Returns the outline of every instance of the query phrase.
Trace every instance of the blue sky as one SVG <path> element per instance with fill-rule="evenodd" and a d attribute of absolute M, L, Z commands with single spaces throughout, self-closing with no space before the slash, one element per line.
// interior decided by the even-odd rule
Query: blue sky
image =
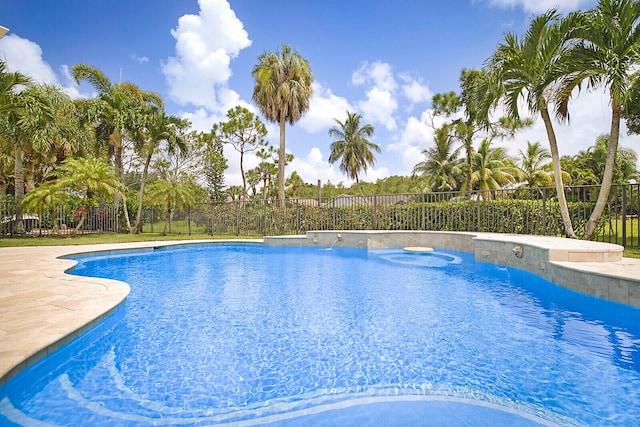
<path fill-rule="evenodd" d="M 0 51 L 11 70 L 20 70 L 40 81 L 60 83 L 72 96 L 94 96 L 93 89 L 85 84 L 78 86 L 69 78 L 68 68 L 82 61 L 101 69 L 112 81 L 129 81 L 165 97 L 168 113 L 190 118 L 195 129 L 208 131 L 213 123 L 223 120 L 227 110 L 239 104 L 258 112 L 251 100 L 253 82 L 250 72 L 262 52 L 277 50 L 286 42 L 308 59 L 315 77 L 314 94 L 308 114 L 287 131 L 287 148 L 296 158 L 287 168 L 287 175 L 294 169 L 308 182 L 351 182 L 335 166 L 327 163 L 331 141 L 327 133 L 335 117 L 343 121 L 347 110 L 358 112 L 377 129 L 372 140 L 383 148 L 375 164 L 362 179 L 371 181 L 391 175 L 408 175 L 416 163 L 423 159 L 420 151 L 433 145 L 433 131 L 427 124 L 433 93 L 459 90 L 458 79 L 462 68 L 480 68 L 507 31 L 523 35 L 532 16 L 560 3 L 563 11 L 591 8 L 596 0 L 453 0 L 447 1 L 371 0 L 364 2 L 341 0 L 127 0 L 56 0 L 2 0 L 1 24 L 11 30 L 0 42 Z M 610 120 L 608 98 L 601 92 L 582 93 L 571 103 L 572 125 L 557 125 L 561 154 L 574 154 L 593 144 L 597 136 L 608 131 Z M 530 141 L 547 142 L 541 121 L 519 134 L 512 140 L 497 141 L 514 156 Z M 239 167 L 236 153 L 228 149 L 229 165 L 226 182 L 230 186 L 240 182 Z M 627 137 L 624 129 L 621 144 L 637 150 L 638 137 Z M 278 133 L 276 124 L 268 124 L 271 145 L 277 145 Z M 249 155 L 246 170 L 258 162 Z"/>

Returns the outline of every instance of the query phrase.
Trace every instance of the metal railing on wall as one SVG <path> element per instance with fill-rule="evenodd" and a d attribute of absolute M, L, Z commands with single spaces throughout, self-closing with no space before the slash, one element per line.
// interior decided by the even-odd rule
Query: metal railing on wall
<path fill-rule="evenodd" d="M 493 191 L 486 191 L 355 196 L 345 195 L 328 198 L 289 198 L 282 204 L 275 200 L 239 200 L 223 203 L 201 203 L 168 212 L 158 205 L 144 208 L 142 231 L 155 233 L 253 236 L 302 234 L 311 230 L 417 230 L 472 231 L 558 236 L 564 236 L 565 232 L 554 188 L 518 188 Z M 92 208 L 82 228 L 75 230 L 82 212 L 76 209 L 58 207 L 44 212 L 24 213 L 22 221 L 25 234 L 32 236 L 60 234 L 114 232 L 122 230 L 121 213 L 116 214 L 114 205 Z M 592 239 L 629 246 L 640 246 L 640 184 L 613 185 L 609 199 Z M 565 188 L 569 211 L 576 234 L 580 236 L 584 231 L 599 191 L 599 186 L 573 186 Z M 12 201 L 0 201 L 0 231 L 3 237 L 15 236 L 15 208 Z"/>

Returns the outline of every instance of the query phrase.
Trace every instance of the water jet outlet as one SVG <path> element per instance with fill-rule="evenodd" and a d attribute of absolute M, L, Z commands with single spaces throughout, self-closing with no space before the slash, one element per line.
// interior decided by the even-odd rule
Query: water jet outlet
<path fill-rule="evenodd" d="M 513 249 L 513 251 L 514 255 L 518 258 L 522 258 L 523 256 L 523 250 L 522 246 L 515 246 Z"/>

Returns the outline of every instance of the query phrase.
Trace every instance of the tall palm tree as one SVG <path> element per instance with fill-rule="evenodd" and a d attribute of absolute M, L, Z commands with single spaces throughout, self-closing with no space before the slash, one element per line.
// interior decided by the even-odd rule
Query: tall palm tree
<path fill-rule="evenodd" d="M 98 135 L 104 135 L 113 151 L 114 164 L 117 178 L 122 182 L 124 174 L 123 157 L 123 149 L 124 133 L 128 131 L 134 132 L 138 130 L 145 105 L 149 104 L 161 107 L 163 102 L 160 96 L 154 93 L 142 91 L 138 86 L 127 82 L 113 84 L 104 73 L 92 65 L 80 63 L 71 67 L 71 74 L 78 85 L 82 81 L 86 81 L 98 91 L 97 105 L 94 110 L 98 115 Z M 131 229 L 128 211 L 125 205 L 123 210 L 127 228 Z M 116 198 L 116 205 L 120 201 Z"/>
<path fill-rule="evenodd" d="M 484 139 L 480 145 L 472 160 L 472 170 L 471 177 L 472 187 L 484 191 L 501 189 L 503 186 L 516 183 L 522 175 L 521 171 L 509 159 L 503 147 L 492 147 L 490 139 Z"/>
<path fill-rule="evenodd" d="M 285 138 L 285 126 L 287 122 L 292 126 L 308 110 L 312 93 L 313 75 L 308 61 L 288 45 L 284 44 L 281 51 L 261 54 L 258 58 L 258 64 L 254 66 L 252 73 L 255 83 L 252 98 L 266 119 L 272 122 L 279 123 L 280 134 L 278 182 L 278 197 L 282 206 L 284 206 L 285 190 L 285 167 L 286 161 Z"/>
<path fill-rule="evenodd" d="M 136 150 L 143 159 L 143 169 L 140 181 L 140 185 L 138 201 L 138 206 L 134 223 L 129 232 L 134 233 L 141 231 L 141 224 L 143 205 L 145 187 L 152 158 L 158 151 L 160 145 L 163 141 L 167 143 L 167 152 L 172 153 L 178 149 L 183 152 L 187 150 L 185 142 L 184 135 L 181 131 L 187 128 L 189 121 L 173 116 L 167 115 L 163 110 L 156 107 L 151 107 L 151 111 L 146 117 L 146 124 L 136 145 Z"/>
<path fill-rule="evenodd" d="M 565 68 L 566 59 L 572 46 L 571 40 L 572 32 L 576 27 L 577 18 L 573 14 L 561 20 L 556 10 L 552 10 L 535 17 L 522 39 L 511 33 L 506 34 L 503 41 L 489 59 L 487 65 L 489 74 L 490 90 L 487 105 L 492 102 L 494 106 L 503 101 L 508 115 L 520 120 L 519 102 L 523 98 L 530 113 L 539 114 L 543 121 L 549 142 L 553 164 L 556 189 L 562 219 L 566 235 L 572 238 L 576 238 L 567 205 L 561 171 L 557 140 L 548 107 L 554 103 L 556 82 L 567 75 Z M 557 110 L 561 117 L 566 115 L 567 98 L 564 102 L 556 104 Z"/>
<path fill-rule="evenodd" d="M 623 107 L 631 93 L 632 75 L 640 60 L 640 0 L 600 0 L 595 8 L 583 13 L 583 25 L 579 27 L 575 36 L 581 40 L 572 51 L 571 60 L 568 65 L 570 72 L 578 73 L 581 80 L 586 80 L 589 87 L 605 86 L 609 92 L 612 115 L 604 174 L 595 207 L 587 223 L 583 238 L 590 239 L 605 208 L 613 180 L 619 139 L 621 114 Z M 563 86 L 563 98 L 568 99 L 577 83 L 569 82 Z"/>
<path fill-rule="evenodd" d="M 360 114 L 347 111 L 347 117 L 344 122 L 334 119 L 337 124 L 329 129 L 329 136 L 335 140 L 331 145 L 331 152 L 328 160 L 332 164 L 340 160 L 340 170 L 345 173 L 348 177 L 355 180 L 361 195 L 363 195 L 358 176 L 361 171 L 367 172 L 368 166 L 375 164 L 375 157 L 372 151 L 381 152 L 380 146 L 366 139 L 372 136 L 375 130 L 373 125 L 367 124 L 361 126 L 360 122 L 362 118 Z"/>
<path fill-rule="evenodd" d="M 440 192 L 453 191 L 459 188 L 459 183 L 462 178 L 463 174 L 461 166 L 463 161 L 460 157 L 460 152 L 464 146 L 464 144 L 453 150 L 453 142 L 449 130 L 450 126 L 445 126 L 436 130 L 435 142 L 435 146 L 423 150 L 421 154 L 425 155 L 426 159 L 416 164 L 413 169 L 413 174 L 426 176 L 428 185 L 431 190 Z"/>
<path fill-rule="evenodd" d="M 551 155 L 549 151 L 541 146 L 539 142 L 532 143 L 528 141 L 526 150 L 519 150 L 520 160 L 520 168 L 523 172 L 525 176 L 524 181 L 525 185 L 530 188 L 537 187 L 545 187 L 553 184 L 553 171 L 551 161 Z"/>
<path fill-rule="evenodd" d="M 2 115 L 1 137 L 12 146 L 14 157 L 14 184 L 16 207 L 16 221 L 14 230 L 15 234 L 22 234 L 24 230 L 22 219 L 22 202 L 25 192 L 25 166 L 24 155 L 26 150 L 36 153 L 48 152 L 52 145 L 52 141 L 57 138 L 56 116 L 54 107 L 48 92 L 44 90 L 42 85 L 30 85 L 25 89 L 15 96 L 15 101 L 12 108 Z"/>
<path fill-rule="evenodd" d="M 22 154 L 18 144 L 18 140 L 15 135 L 15 128 L 17 125 L 17 114 L 24 106 L 16 92 L 24 86 L 32 83 L 30 78 L 18 72 L 8 72 L 5 61 L 0 61 L 0 116 L 2 116 L 4 122 L 2 128 L 4 131 L 1 137 L 8 145 L 13 146 L 14 156 L 19 162 L 14 165 L 14 183 L 16 202 L 16 218 L 14 232 L 20 234 L 24 233 L 24 225 L 22 219 L 22 212 L 21 201 L 24 194 L 24 173 L 22 167 Z"/>

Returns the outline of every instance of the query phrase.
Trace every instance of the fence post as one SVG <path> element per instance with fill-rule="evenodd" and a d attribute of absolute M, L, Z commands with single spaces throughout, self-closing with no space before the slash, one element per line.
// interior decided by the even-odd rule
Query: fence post
<path fill-rule="evenodd" d="M 296 235 L 299 235 L 300 233 L 300 221 L 299 202 L 297 198 L 296 201 Z"/>
<path fill-rule="evenodd" d="M 477 193 L 477 231 L 480 232 L 481 230 L 481 213 L 480 202 L 481 194 L 479 190 Z"/>
<path fill-rule="evenodd" d="M 239 218 L 239 202 L 235 204 L 236 214 L 236 236 L 239 236 L 240 229 Z"/>
<path fill-rule="evenodd" d="M 421 194 L 422 204 L 422 209 L 421 226 L 421 230 L 424 230 L 425 228 L 425 197 L 424 193 Z"/>
<path fill-rule="evenodd" d="M 543 188 L 543 207 L 542 205 L 543 213 L 543 235 L 547 236 L 547 222 L 546 203 L 547 198 L 546 196 L 547 188 Z"/>
<path fill-rule="evenodd" d="M 626 238 L 626 229 L 627 211 L 626 207 L 627 201 L 626 189 L 627 185 L 623 183 L 622 188 L 622 246 L 626 246 L 627 243 Z"/>
<path fill-rule="evenodd" d="M 191 207 L 189 204 L 188 209 L 188 216 L 187 220 L 188 224 L 188 235 L 191 235 Z"/>
<path fill-rule="evenodd" d="M 372 216 L 372 229 L 375 230 L 377 229 L 377 214 L 376 210 L 377 206 L 377 196 L 374 195 L 373 197 Z"/>
<path fill-rule="evenodd" d="M 267 207 L 266 199 L 263 203 L 263 236 L 266 236 L 267 234 L 267 220 L 266 205 Z M 278 199 L 277 204 L 278 206 L 280 202 L 280 201 Z"/>

